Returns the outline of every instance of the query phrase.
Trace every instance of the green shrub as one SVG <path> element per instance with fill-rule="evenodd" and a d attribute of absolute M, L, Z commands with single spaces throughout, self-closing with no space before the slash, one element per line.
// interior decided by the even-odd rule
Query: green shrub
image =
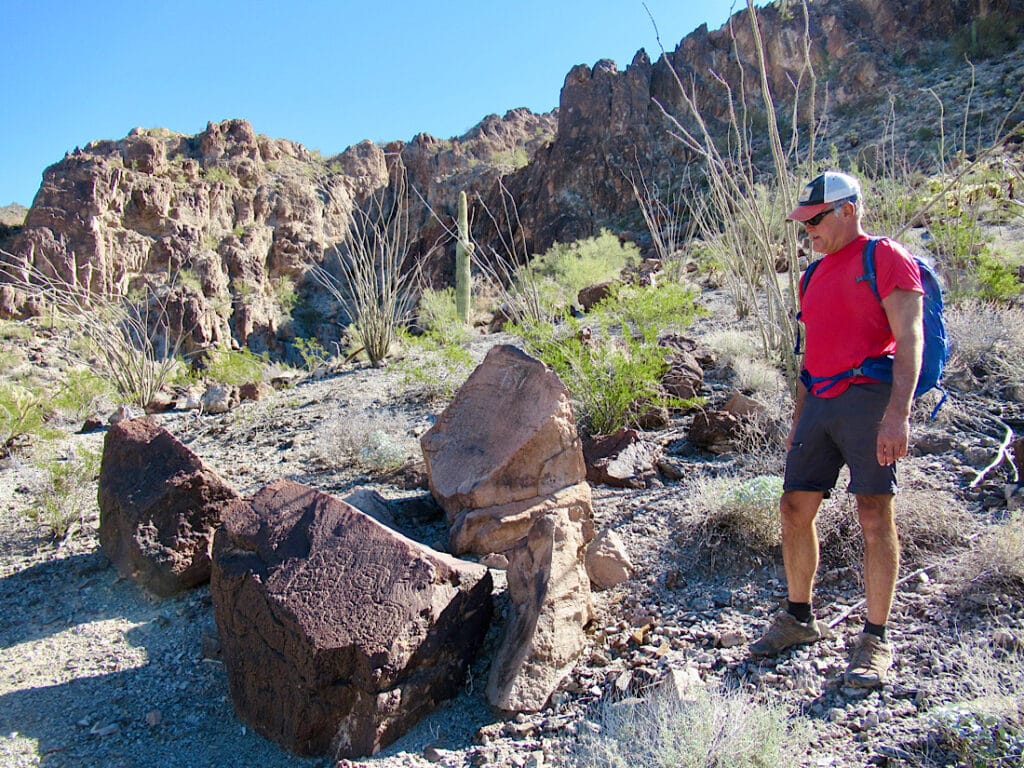
<path fill-rule="evenodd" d="M 433 337 L 441 344 L 457 344 L 468 340 L 470 332 L 459 318 L 456 303 L 455 290 L 450 287 L 441 290 L 427 289 L 421 295 L 418 306 L 418 324 L 426 334 Z"/>
<path fill-rule="evenodd" d="M 695 290 L 676 282 L 666 281 L 651 287 L 646 287 L 631 285 L 623 287 L 612 296 L 599 303 L 595 309 L 604 315 L 626 321 L 637 335 L 648 337 L 671 331 L 681 331 L 688 327 L 696 317 L 704 312 L 695 302 L 697 294 Z"/>
<path fill-rule="evenodd" d="M 7 456 L 19 447 L 31 442 L 33 438 L 50 436 L 46 424 L 49 413 L 49 403 L 46 395 L 26 386 L 10 383 L 0 383 L 0 456 Z"/>
<path fill-rule="evenodd" d="M 318 340 L 314 338 L 309 338 L 297 337 L 294 342 L 296 349 L 303 361 L 303 365 L 307 372 L 313 373 L 330 360 L 330 355 Z"/>
<path fill-rule="evenodd" d="M 548 251 L 537 257 L 526 267 L 520 268 L 515 275 L 516 291 L 536 290 L 548 317 L 559 317 L 576 301 L 578 293 L 583 288 L 618 278 L 625 267 L 635 265 L 639 260 L 639 250 L 634 244 L 622 244 L 618 238 L 607 230 L 602 230 L 598 236 L 566 244 L 555 243 Z"/>
<path fill-rule="evenodd" d="M 273 288 L 275 297 L 278 305 L 285 314 L 291 313 L 295 308 L 299 301 L 299 297 L 295 287 L 294 279 L 287 275 L 283 275 L 273 280 Z"/>
<path fill-rule="evenodd" d="M 89 515 L 97 513 L 94 481 L 98 475 L 101 457 L 101 451 L 84 450 L 64 458 L 48 458 L 38 462 L 38 466 L 45 471 L 45 478 L 34 499 L 34 504 L 29 511 L 31 518 L 45 522 L 54 539 L 63 540 L 83 528 Z"/>
<path fill-rule="evenodd" d="M 662 405 L 681 407 L 687 404 L 664 395 L 660 385 L 668 366 L 664 350 L 650 339 L 638 338 L 628 334 L 620 338 L 612 338 L 599 325 L 597 333 L 588 333 L 576 318 L 570 318 L 559 328 L 549 323 L 539 323 L 518 327 L 512 331 L 522 337 L 529 352 L 551 367 L 569 390 L 579 427 L 586 434 L 608 434 L 627 426 L 639 409 L 648 405 Z"/>
<path fill-rule="evenodd" d="M 997 259 L 986 249 L 978 256 L 976 271 L 979 297 L 987 301 L 1007 302 L 1020 294 L 1024 286 L 1018 277 L 1016 271 L 1007 264 Z"/>
<path fill-rule="evenodd" d="M 267 360 L 246 348 L 233 350 L 221 347 L 212 351 L 204 374 L 206 378 L 220 383 L 237 386 L 262 381 Z"/>
<path fill-rule="evenodd" d="M 68 420 L 81 420 L 96 413 L 103 401 L 114 397 L 115 391 L 108 380 L 89 369 L 72 369 L 67 372 L 60 388 L 51 401 L 53 406 Z"/>
<path fill-rule="evenodd" d="M 457 344 L 445 344 L 430 333 L 419 337 L 407 337 L 404 342 L 408 352 L 396 365 L 403 377 L 403 387 L 415 395 L 429 401 L 449 400 L 467 379 L 474 367 L 474 361 L 468 350 Z"/>

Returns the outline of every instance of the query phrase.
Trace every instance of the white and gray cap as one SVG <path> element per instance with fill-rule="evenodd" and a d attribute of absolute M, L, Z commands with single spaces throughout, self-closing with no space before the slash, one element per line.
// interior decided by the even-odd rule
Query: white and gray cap
<path fill-rule="evenodd" d="M 806 221 L 819 213 L 832 207 L 838 202 L 853 199 L 859 199 L 861 195 L 861 187 L 856 178 L 840 172 L 828 171 L 815 178 L 802 189 L 798 199 L 798 205 L 786 218 L 798 221 Z"/>

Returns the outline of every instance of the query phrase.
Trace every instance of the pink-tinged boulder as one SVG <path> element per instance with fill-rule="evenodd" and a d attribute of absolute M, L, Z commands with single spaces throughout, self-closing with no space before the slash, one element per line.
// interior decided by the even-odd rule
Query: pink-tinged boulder
<path fill-rule="evenodd" d="M 209 550 L 214 532 L 226 510 L 242 502 L 237 492 L 167 431 L 144 419 L 125 419 L 114 424 L 106 435 L 98 486 L 98 499 L 100 511 L 99 540 L 103 552 L 122 575 L 131 578 L 156 595 L 164 597 L 192 588 L 209 580 L 211 569 Z"/>
<path fill-rule="evenodd" d="M 631 578 L 635 572 L 635 568 L 627 552 L 621 537 L 612 529 L 605 529 L 594 538 L 587 547 L 585 565 L 592 586 L 599 590 L 609 589 Z"/>
<path fill-rule="evenodd" d="M 487 689 L 488 700 L 493 706 L 506 711 L 538 711 L 544 707 L 550 696 L 573 666 L 586 644 L 585 626 L 592 617 L 591 593 L 584 563 L 585 542 L 579 525 L 562 509 L 537 518 L 525 539 L 509 552 L 508 591 L 515 610 L 515 618 L 505 633 L 501 646 L 492 663 Z"/>
<path fill-rule="evenodd" d="M 509 540 L 523 537 L 533 519 L 546 514 L 564 498 L 565 503 L 590 513 L 589 489 L 578 487 L 585 483 L 586 469 L 567 389 L 549 367 L 515 347 L 506 345 L 493 347 L 421 441 L 431 492 L 445 511 L 456 534 L 453 551 L 483 554 L 508 548 Z M 506 521 L 515 527 L 515 533 L 492 540 L 472 532 L 494 533 Z M 492 524 L 486 526 L 480 519 L 490 516 Z"/>
<path fill-rule="evenodd" d="M 372 755 L 400 736 L 440 702 L 456 693 L 488 627 L 492 611 L 491 580 L 486 568 L 431 550 L 389 529 L 343 501 L 292 481 L 280 480 L 262 489 L 248 504 L 232 509 L 214 540 L 212 589 L 213 603 L 232 700 L 240 718 L 268 738 L 301 755 L 331 754 L 337 759 Z"/>

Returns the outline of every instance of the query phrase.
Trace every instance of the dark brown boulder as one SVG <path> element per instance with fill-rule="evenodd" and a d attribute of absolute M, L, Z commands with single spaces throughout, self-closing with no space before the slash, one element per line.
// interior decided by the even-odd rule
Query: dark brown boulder
<path fill-rule="evenodd" d="M 699 396 L 703 389 L 704 372 L 695 355 L 688 351 L 678 350 L 673 350 L 669 359 L 669 367 L 662 379 L 662 385 L 669 395 L 682 399 L 690 399 Z"/>
<path fill-rule="evenodd" d="M 581 289 L 578 293 L 577 298 L 577 302 L 584 312 L 588 312 L 597 304 L 612 295 L 614 290 L 621 284 L 617 281 L 607 281 Z"/>
<path fill-rule="evenodd" d="M 261 490 L 248 504 L 231 509 L 214 541 L 212 589 L 214 608 L 232 699 L 239 717 L 263 735 L 301 755 L 331 754 L 340 759 L 371 755 L 393 741 L 442 701 L 456 693 L 488 626 L 492 612 L 491 579 L 486 568 L 439 553 L 398 534 L 343 501 L 292 481 L 280 480 Z"/>
<path fill-rule="evenodd" d="M 656 465 L 661 453 L 660 447 L 643 439 L 637 431 L 632 429 L 621 429 L 612 434 L 590 438 L 584 442 L 583 448 L 586 465 L 587 478 L 590 483 L 637 489 L 649 487 L 657 477 Z"/>
<path fill-rule="evenodd" d="M 144 419 L 128 419 L 117 422 L 106 434 L 98 487 L 100 514 L 99 538 L 102 551 L 118 570 L 158 596 L 166 597 L 206 582 L 210 576 L 209 546 L 224 509 L 242 502 L 237 492 L 167 431 Z"/>
<path fill-rule="evenodd" d="M 710 411 L 699 411 L 695 415 L 688 434 L 689 440 L 700 447 L 717 454 L 727 453 L 736 450 L 743 431 L 743 423 L 739 417 L 725 410 L 712 410 Z"/>

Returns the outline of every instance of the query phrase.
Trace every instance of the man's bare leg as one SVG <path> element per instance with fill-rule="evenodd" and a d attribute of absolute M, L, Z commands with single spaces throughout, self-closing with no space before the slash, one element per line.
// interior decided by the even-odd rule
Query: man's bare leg
<path fill-rule="evenodd" d="M 864 538 L 864 578 L 868 622 L 882 626 L 887 623 L 891 609 L 898 573 L 900 558 L 898 536 L 895 523 L 893 495 L 857 495 L 857 510 Z"/>
<path fill-rule="evenodd" d="M 789 601 L 799 603 L 811 603 L 813 584 L 819 561 L 819 544 L 815 523 L 815 519 L 823 497 L 822 492 L 798 491 L 788 491 L 783 494 L 780 504 L 782 527 L 782 546 Z"/>

